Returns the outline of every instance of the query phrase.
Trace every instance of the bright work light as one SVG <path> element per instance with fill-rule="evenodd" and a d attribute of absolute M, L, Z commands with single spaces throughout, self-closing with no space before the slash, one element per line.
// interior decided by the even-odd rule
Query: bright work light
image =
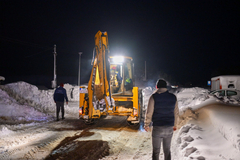
<path fill-rule="evenodd" d="M 124 57 L 122 56 L 114 56 L 112 59 L 114 63 L 123 63 L 124 61 Z"/>

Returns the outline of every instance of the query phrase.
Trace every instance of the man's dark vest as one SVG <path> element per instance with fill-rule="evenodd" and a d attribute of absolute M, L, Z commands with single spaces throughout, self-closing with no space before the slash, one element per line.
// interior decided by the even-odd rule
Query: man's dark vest
<path fill-rule="evenodd" d="M 174 126 L 174 112 L 176 101 L 176 96 L 173 94 L 166 91 L 166 92 L 159 94 L 157 92 L 152 95 L 154 99 L 154 110 L 152 118 L 153 126 Z"/>

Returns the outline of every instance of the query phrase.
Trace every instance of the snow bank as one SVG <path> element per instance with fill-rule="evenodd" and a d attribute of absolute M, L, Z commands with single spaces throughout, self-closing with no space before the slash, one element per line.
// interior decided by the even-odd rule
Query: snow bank
<path fill-rule="evenodd" d="M 217 128 L 224 138 L 231 142 L 235 148 L 239 151 L 240 151 L 240 125 L 239 120 L 240 110 L 237 110 L 233 107 L 235 106 L 228 106 L 228 108 L 221 106 L 217 105 L 219 106 L 214 106 L 208 111 L 209 117 L 211 120 L 211 121 L 215 128 Z M 231 109 L 231 113 L 230 111 Z"/>
<path fill-rule="evenodd" d="M 240 111 L 238 108 L 240 104 L 237 100 L 232 99 L 228 97 L 219 97 L 208 94 L 208 90 L 196 87 L 198 88 L 185 88 L 179 89 L 176 93 L 178 99 L 179 109 L 181 112 L 181 116 L 185 118 L 180 121 L 182 128 L 179 130 L 176 141 L 177 143 L 175 148 L 177 151 L 176 155 L 181 157 L 185 160 L 192 159 L 217 159 L 213 155 L 229 159 L 239 156 L 236 150 L 231 150 L 225 149 L 233 146 L 240 152 L 240 128 L 239 119 Z M 203 130 L 197 125 L 191 122 L 205 123 L 202 121 L 208 121 L 204 124 L 210 126 L 207 130 L 206 125 Z M 195 110 L 204 107 L 200 114 L 203 118 L 199 119 L 199 113 Z M 217 146 L 218 148 L 212 149 Z"/>
<path fill-rule="evenodd" d="M 193 88 L 180 88 L 180 89 L 176 91 L 176 94 L 178 102 L 178 106 L 181 114 L 186 110 L 189 108 L 194 108 L 194 106 L 198 105 L 205 101 L 207 98 L 208 100 L 208 90 L 206 89 L 195 87 Z"/>
<path fill-rule="evenodd" d="M 56 113 L 56 105 L 54 102 L 53 97 L 54 89 L 46 90 L 40 90 L 35 86 L 25 82 L 15 82 L 17 83 L 12 83 L 4 85 L 0 85 L 0 120 L 6 122 L 17 121 L 20 123 L 24 121 L 39 121 L 52 120 Z M 74 101 L 77 103 L 74 105 L 78 106 L 79 97 L 78 86 L 74 86 L 69 84 L 64 84 L 64 88 L 66 89 L 69 101 Z M 75 108 L 72 108 L 65 104 L 65 110 L 66 114 L 70 114 L 74 115 L 79 113 Z"/>
<path fill-rule="evenodd" d="M 35 86 L 25 82 L 19 82 L 15 83 L 5 84 L 5 89 L 8 93 L 9 94 L 22 104 L 27 104 L 34 107 L 36 109 L 46 113 L 51 112 L 53 111 L 55 104 L 53 100 L 53 94 L 54 90 L 37 90 L 39 89 Z"/>
<path fill-rule="evenodd" d="M 222 97 L 218 97 L 214 95 L 210 95 L 208 90 L 203 88 L 195 87 L 193 88 L 181 88 L 178 90 L 177 90 L 175 94 L 176 94 L 178 101 L 178 105 L 180 113 L 181 114 L 188 109 L 196 110 L 207 105 L 218 103 L 231 104 L 240 105 L 240 101 L 237 100 L 230 97 L 225 97 L 227 96 Z"/>
<path fill-rule="evenodd" d="M 52 99 L 53 92 L 52 90 L 46 91 L 40 91 L 36 86 L 29 84 L 25 82 L 18 82 L 16 83 L 12 83 L 0 86 L 0 112 L 1 120 L 8 121 L 44 121 L 48 119 L 52 119 L 52 116 L 48 115 L 48 113 L 53 113 L 55 110 L 55 105 Z"/>
<path fill-rule="evenodd" d="M 142 90 L 143 102 L 143 110 L 145 111 L 147 109 L 148 103 L 150 97 L 154 91 L 155 90 L 151 87 L 147 87 Z"/>
<path fill-rule="evenodd" d="M 66 90 L 69 101 L 79 101 L 79 87 L 78 86 L 74 86 L 67 83 L 63 85 L 65 86 L 64 87 Z"/>

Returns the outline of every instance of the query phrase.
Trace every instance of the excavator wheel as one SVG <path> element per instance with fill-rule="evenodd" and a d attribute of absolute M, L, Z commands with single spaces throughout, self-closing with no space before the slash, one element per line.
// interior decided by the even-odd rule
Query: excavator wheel
<path fill-rule="evenodd" d="M 131 121 L 127 121 L 127 124 L 130 126 L 138 126 L 140 124 L 138 123 L 132 123 Z"/>
<path fill-rule="evenodd" d="M 98 121 L 95 119 L 83 119 L 83 122 L 88 125 L 96 124 Z"/>

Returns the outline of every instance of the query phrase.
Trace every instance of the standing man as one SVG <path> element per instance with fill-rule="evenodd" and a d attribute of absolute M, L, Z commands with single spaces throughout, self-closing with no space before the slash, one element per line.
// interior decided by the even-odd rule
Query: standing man
<path fill-rule="evenodd" d="M 61 107 L 62 119 L 66 119 L 64 117 L 64 99 L 66 99 L 66 104 L 68 104 L 68 98 L 66 92 L 67 91 L 63 88 L 64 86 L 64 84 L 62 83 L 60 83 L 60 87 L 57 88 L 54 93 L 54 100 L 56 104 L 56 111 L 57 121 L 59 121 L 59 115 L 60 109 Z"/>
<path fill-rule="evenodd" d="M 153 122 L 152 141 L 153 150 L 152 157 L 153 160 L 159 160 L 159 158 L 161 143 L 163 143 L 163 149 L 165 160 L 171 160 L 171 154 L 170 149 L 171 145 L 171 141 L 173 133 L 177 128 L 177 121 L 179 112 L 178 110 L 177 99 L 175 95 L 171 93 L 168 92 L 167 87 L 167 83 L 163 79 L 159 79 L 156 85 L 157 89 L 150 97 L 147 110 L 146 112 L 145 123 L 144 127 L 146 131 L 149 131 L 149 126 L 151 122 Z"/>

